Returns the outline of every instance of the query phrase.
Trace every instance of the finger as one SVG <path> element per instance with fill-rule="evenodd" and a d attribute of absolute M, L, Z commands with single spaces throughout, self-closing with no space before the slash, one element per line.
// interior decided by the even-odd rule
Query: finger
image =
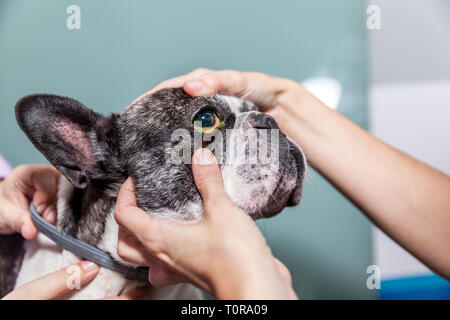
<path fill-rule="evenodd" d="M 23 209 L 20 207 L 10 206 L 9 207 L 7 203 L 5 209 L 7 213 L 8 211 L 13 212 L 11 221 L 9 223 L 11 230 L 8 231 L 20 233 L 25 239 L 31 240 L 36 236 L 38 232 L 31 219 L 30 213 L 28 209 Z"/>
<path fill-rule="evenodd" d="M 160 90 L 168 88 L 173 88 L 182 87 L 188 80 L 193 79 L 202 75 L 206 73 L 210 72 L 210 70 L 203 68 L 198 68 L 188 74 L 176 77 L 162 82 L 152 89 L 143 94 L 133 101 L 126 109 L 127 110 L 128 109 L 137 102 L 145 97 L 154 93 Z"/>
<path fill-rule="evenodd" d="M 22 210 L 21 209 L 22 213 L 19 213 L 22 217 L 20 221 L 20 226 L 18 230 L 22 235 L 25 239 L 30 240 L 35 238 L 38 232 L 38 231 L 31 219 L 30 213 L 28 211 Z"/>
<path fill-rule="evenodd" d="M 145 229 L 144 225 L 149 222 L 152 218 L 139 208 L 137 206 L 135 195 L 134 185 L 131 178 L 128 178 L 123 184 L 120 189 L 116 203 L 114 216 L 119 225 L 123 227 L 132 233 L 143 233 Z"/>
<path fill-rule="evenodd" d="M 194 79 L 201 76 L 207 73 L 212 71 L 210 70 L 202 68 L 201 68 L 193 71 L 188 74 L 177 77 L 164 81 L 148 92 L 148 94 L 150 94 L 166 88 L 170 88 L 181 87 L 188 81 L 191 79 Z"/>
<path fill-rule="evenodd" d="M 171 239 L 172 236 L 177 234 L 181 225 L 167 219 L 153 218 L 142 210 L 136 206 L 136 201 L 134 187 L 132 180 L 129 177 L 121 187 L 116 204 L 115 211 L 115 218 L 119 225 L 123 227 L 133 234 L 145 247 L 149 251 L 157 255 L 162 252 L 162 245 L 166 242 L 165 239 Z"/>
<path fill-rule="evenodd" d="M 37 234 L 37 230 L 31 220 L 29 210 L 29 204 L 31 200 L 39 207 L 39 211 L 44 217 L 48 221 L 52 223 L 56 221 L 56 203 L 57 184 L 59 179 L 60 173 L 52 167 L 45 165 L 23 165 L 17 167 L 11 175 L 13 185 L 11 189 L 15 192 L 14 199 L 16 205 L 13 210 L 14 212 L 14 217 L 11 225 L 15 231 L 20 233 L 27 239 L 33 239 Z"/>
<path fill-rule="evenodd" d="M 32 223 L 30 214 L 28 209 L 23 208 L 18 206 L 11 205 L 7 202 L 6 202 L 3 209 L 7 212 L 11 212 L 12 213 L 11 217 L 11 221 L 8 222 L 8 228 L 5 232 L 15 233 L 13 232 L 21 233 L 25 239 L 33 239 L 37 234 L 37 230 L 33 223 Z"/>
<path fill-rule="evenodd" d="M 183 89 L 189 94 L 193 96 L 201 96 L 219 93 L 241 97 L 245 95 L 248 90 L 248 82 L 244 73 L 230 70 L 212 72 L 201 74 L 197 79 L 192 79 L 186 82 Z"/>
<path fill-rule="evenodd" d="M 20 208 L 16 214 L 17 217 L 15 231 L 21 233 L 24 238 L 28 240 L 34 239 L 38 235 L 38 231 L 36 227 L 32 221 L 30 213 L 28 210 L 20 210 Z M 50 223 L 55 224 L 56 222 L 56 210 L 54 205 L 50 205 L 50 210 L 54 211 L 55 213 L 51 215 L 47 215 L 43 217 Z"/>
<path fill-rule="evenodd" d="M 294 82 L 286 79 L 273 77 L 262 73 L 254 72 L 242 72 L 230 70 L 223 70 L 221 71 L 215 71 L 204 73 L 197 78 L 189 79 L 183 87 L 186 93 L 192 96 L 201 96 L 219 93 L 227 95 L 234 96 L 251 101 L 257 105 L 260 111 L 266 112 L 272 110 L 278 101 L 277 97 L 295 84 L 297 87 L 299 85 Z"/>
<path fill-rule="evenodd" d="M 161 287 L 168 286 L 180 283 L 184 283 L 188 282 L 188 278 L 181 273 L 175 270 L 165 263 L 154 256 L 150 256 L 148 260 L 149 264 L 149 280 L 152 285 L 156 287 Z"/>
<path fill-rule="evenodd" d="M 36 211 L 42 215 L 47 221 L 53 224 L 56 222 L 56 197 L 60 174 L 55 168 L 44 165 L 31 165 L 24 167 L 23 171 L 20 172 L 20 177 L 27 189 L 28 196 L 33 202 L 36 207 Z M 32 239 L 36 236 L 38 232 L 32 221 L 28 210 L 24 211 L 18 214 L 20 226 L 16 230 L 21 233 L 24 238 L 28 239 Z"/>
<path fill-rule="evenodd" d="M 122 227 L 119 227 L 119 232 L 118 241 L 117 252 L 120 257 L 126 261 L 139 265 L 144 266 L 148 266 L 147 258 L 148 254 L 146 249 L 139 241 L 135 236 Z"/>
<path fill-rule="evenodd" d="M 219 167 L 215 158 L 209 149 L 199 149 L 195 151 L 192 159 L 193 165 L 193 173 L 196 185 L 202 197 L 205 209 L 205 213 L 211 213 L 208 211 L 216 211 L 207 209 L 212 205 L 216 205 L 220 206 L 223 201 L 231 201 L 225 192 L 221 173 Z"/>
<path fill-rule="evenodd" d="M 74 289 L 79 289 L 88 283 L 97 275 L 99 268 L 95 263 L 88 261 L 83 261 L 75 265 L 72 265 L 49 274 L 45 276 L 30 282 L 20 287 L 4 297 L 4 299 L 19 300 L 44 300 L 57 298 L 69 293 Z"/>
<path fill-rule="evenodd" d="M 45 219 L 51 223 L 54 223 L 56 220 L 56 199 L 60 174 L 57 170 L 51 167 L 46 166 L 45 168 L 35 168 L 32 165 L 31 180 L 32 188 L 34 189 L 34 193 L 32 199 L 38 213 L 40 213 Z"/>
<path fill-rule="evenodd" d="M 54 225 L 56 224 L 57 216 L 56 201 L 55 199 L 55 203 L 49 205 L 42 215 L 45 220 Z"/>
<path fill-rule="evenodd" d="M 102 299 L 103 300 L 146 300 L 150 294 L 151 286 L 146 286 L 142 287 L 139 287 L 123 294 L 118 296 L 113 296 Z"/>

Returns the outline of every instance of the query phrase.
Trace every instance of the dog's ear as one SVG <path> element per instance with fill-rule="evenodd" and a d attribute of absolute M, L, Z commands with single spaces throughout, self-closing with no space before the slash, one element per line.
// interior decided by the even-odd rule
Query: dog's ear
<path fill-rule="evenodd" d="M 85 188 L 89 183 L 93 175 L 99 171 L 97 157 L 102 153 L 101 149 L 105 142 L 105 131 L 110 119 L 102 116 L 89 109 L 79 102 L 70 98 L 60 96 L 35 94 L 27 96 L 18 101 L 15 108 L 16 116 L 19 125 L 37 149 L 73 184 L 78 188 Z"/>

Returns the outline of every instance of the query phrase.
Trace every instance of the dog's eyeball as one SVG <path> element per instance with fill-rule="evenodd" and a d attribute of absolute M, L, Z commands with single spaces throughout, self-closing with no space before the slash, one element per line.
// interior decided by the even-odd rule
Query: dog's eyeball
<path fill-rule="evenodd" d="M 206 133 L 211 132 L 219 126 L 221 122 L 218 116 L 211 110 L 203 110 L 199 112 L 198 112 L 193 119 L 193 123 L 195 128 L 201 131 Z"/>

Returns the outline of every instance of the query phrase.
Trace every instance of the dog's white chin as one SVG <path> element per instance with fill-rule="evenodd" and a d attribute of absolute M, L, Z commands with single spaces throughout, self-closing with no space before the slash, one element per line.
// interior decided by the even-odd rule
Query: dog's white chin
<path fill-rule="evenodd" d="M 234 168 L 227 169 L 225 166 L 222 171 L 224 182 L 224 187 L 226 192 L 233 202 L 247 213 L 257 213 L 265 207 L 270 200 L 276 188 L 279 179 L 273 174 L 268 175 L 266 179 L 257 183 L 251 183 L 247 182 L 235 172 Z"/>

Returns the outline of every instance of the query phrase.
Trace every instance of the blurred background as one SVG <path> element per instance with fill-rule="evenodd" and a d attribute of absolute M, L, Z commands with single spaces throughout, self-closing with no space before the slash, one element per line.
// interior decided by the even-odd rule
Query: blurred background
<path fill-rule="evenodd" d="M 0 8 L 0 154 L 14 166 L 24 163 L 47 162 L 21 132 L 15 120 L 14 105 L 22 96 L 32 93 L 50 93 L 69 96 L 102 113 L 119 112 L 138 96 L 165 79 L 188 72 L 199 67 L 262 72 L 299 81 L 331 107 L 384 140 L 450 174 L 450 2 L 443 0 L 335 1 L 331 0 L 309 1 L 226 1 L 206 0 L 188 1 L 50 0 L 46 2 L 29 0 L 1 0 Z M 276 217 L 258 222 L 274 253 L 291 270 L 295 291 L 303 299 L 374 299 L 379 298 L 450 297 L 449 283 L 433 274 L 372 226 L 363 214 L 309 166 L 303 201 L 298 207 L 287 209 Z M 381 289 L 369 289 L 366 283 L 368 277 L 367 268 L 375 264 L 381 268 Z M 80 7 L 80 29 L 69 29 L 66 23 L 71 14 L 65 11 L 71 4 Z M 369 29 L 367 7 L 372 4 L 380 9 L 380 29 Z"/>
<path fill-rule="evenodd" d="M 369 2 L 381 7 L 381 29 L 369 32 L 370 71 L 369 84 L 369 109 L 370 129 L 380 139 L 450 175 L 450 1 L 444 0 L 408 0 L 375 0 Z M 436 275 L 380 231 L 374 227 L 373 238 L 373 250 L 374 263 L 380 266 L 382 275 L 381 298 L 386 299 L 404 298 L 409 299 L 450 299 L 450 283 Z"/>

